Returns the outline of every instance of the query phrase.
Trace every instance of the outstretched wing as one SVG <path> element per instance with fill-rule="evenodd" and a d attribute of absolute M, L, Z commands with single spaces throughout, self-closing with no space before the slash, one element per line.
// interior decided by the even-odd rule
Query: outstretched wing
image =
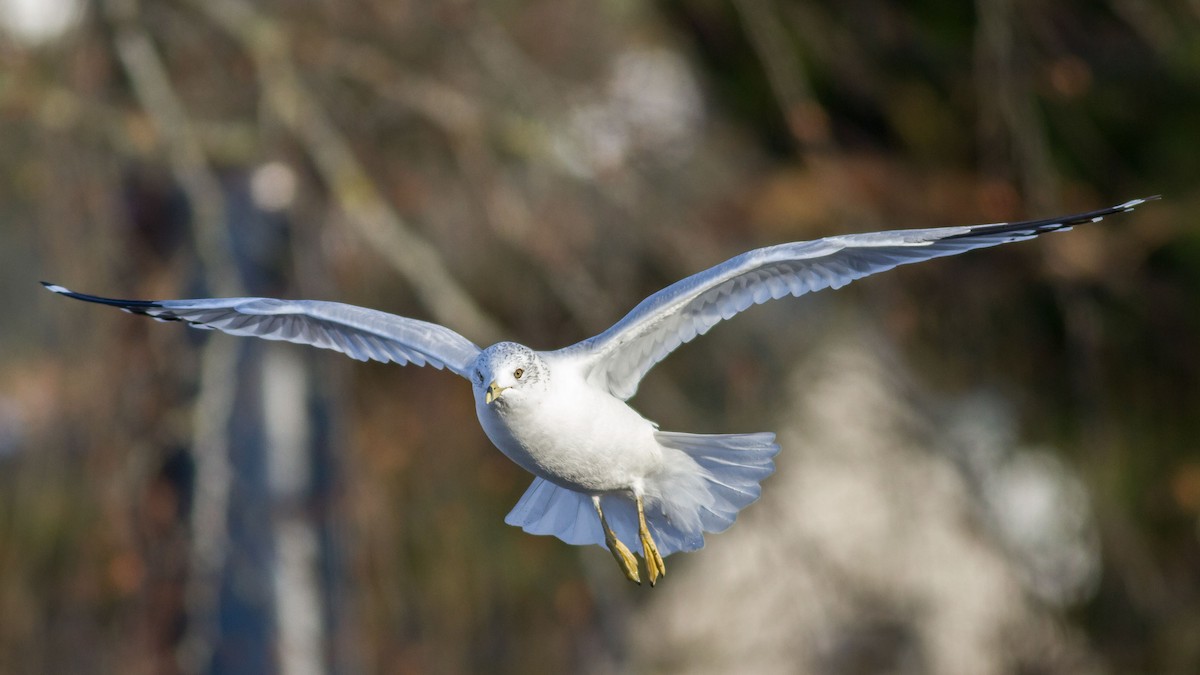
<path fill-rule="evenodd" d="M 676 283 L 645 299 L 615 325 L 597 336 L 558 351 L 557 356 L 581 360 L 589 382 L 623 400 L 632 397 L 644 375 L 675 348 L 708 331 L 715 324 L 757 304 L 791 295 L 797 296 L 827 288 L 840 288 L 851 281 L 901 265 L 1034 237 L 1043 233 L 1068 229 L 1075 225 L 1098 221 L 1107 215 L 1129 211 L 1155 196 L 1091 212 L 1055 218 L 1012 223 L 893 231 L 829 237 L 812 241 L 790 243 L 753 250 Z"/>
<path fill-rule="evenodd" d="M 265 298 L 231 298 L 151 301 L 114 299 L 76 293 L 60 286 L 42 282 L 51 291 L 80 300 L 114 306 L 128 312 L 149 316 L 161 321 L 182 321 L 198 328 L 219 330 L 229 334 L 285 341 L 335 350 L 361 361 L 372 360 L 446 368 L 470 380 L 468 370 L 481 349 L 465 338 L 443 326 L 342 303 L 304 300 L 294 301 Z"/>

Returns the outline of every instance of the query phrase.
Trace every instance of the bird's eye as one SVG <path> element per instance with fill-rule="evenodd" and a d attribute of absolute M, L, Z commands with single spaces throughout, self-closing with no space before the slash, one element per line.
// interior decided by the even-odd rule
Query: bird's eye
<path fill-rule="evenodd" d="M 523 375 L 525 371 L 521 368 L 519 368 L 515 370 L 513 374 L 516 379 L 520 379 Z"/>

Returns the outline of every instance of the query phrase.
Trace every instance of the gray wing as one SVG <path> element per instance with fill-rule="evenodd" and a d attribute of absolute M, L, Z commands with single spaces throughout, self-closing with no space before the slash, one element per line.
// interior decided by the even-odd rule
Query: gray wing
<path fill-rule="evenodd" d="M 342 303 L 304 300 L 293 301 L 264 298 L 231 298 L 151 301 L 114 299 L 76 293 L 60 286 L 42 282 L 51 291 L 80 300 L 113 306 L 132 313 L 146 315 L 162 321 L 182 321 L 198 328 L 219 330 L 233 335 L 252 336 L 270 340 L 280 340 L 335 350 L 361 361 L 372 360 L 446 368 L 470 380 L 468 370 L 481 350 L 466 338 L 443 326 Z"/>
<path fill-rule="evenodd" d="M 1091 212 L 1062 217 L 1013 223 L 893 231 L 829 237 L 812 241 L 785 244 L 753 250 L 676 283 L 644 300 L 611 328 L 594 337 L 556 352 L 557 356 L 582 362 L 587 381 L 621 399 L 632 397 L 645 373 L 677 347 L 708 331 L 715 324 L 757 304 L 791 295 L 797 296 L 827 288 L 838 288 L 852 281 L 901 265 L 1021 240 L 1099 220 L 1108 215 L 1130 211 L 1154 196 Z"/>

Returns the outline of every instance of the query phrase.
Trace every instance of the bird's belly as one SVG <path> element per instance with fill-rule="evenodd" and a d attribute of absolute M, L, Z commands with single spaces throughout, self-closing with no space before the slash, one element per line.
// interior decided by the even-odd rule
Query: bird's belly
<path fill-rule="evenodd" d="M 621 401 L 609 397 L 608 401 L 598 400 L 587 406 L 563 406 L 548 402 L 538 406 L 503 412 L 485 404 L 476 409 L 486 434 L 499 450 L 525 470 L 565 488 L 592 494 L 632 489 L 646 476 L 658 470 L 662 462 L 661 449 L 654 437 L 654 426 Z"/>

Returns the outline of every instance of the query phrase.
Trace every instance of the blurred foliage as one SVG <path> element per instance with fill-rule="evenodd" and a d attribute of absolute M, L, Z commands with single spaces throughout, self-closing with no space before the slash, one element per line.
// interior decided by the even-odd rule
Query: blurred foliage
<path fill-rule="evenodd" d="M 1050 442 L 1083 474 L 1101 527 L 1104 577 L 1091 599 L 1067 610 L 1112 672 L 1196 672 L 1200 664 L 1200 236 L 1193 215 L 1200 206 L 1200 8 L 1187 0 L 884 2 L 669 0 L 657 3 L 554 1 L 512 2 L 114 0 L 79 5 L 58 33 L 8 26 L 0 44 L 0 299 L 6 314 L 0 332 L 0 672 L 176 672 L 183 635 L 194 474 L 190 454 L 203 337 L 93 308 L 70 306 L 35 287 L 37 278 L 122 297 L 188 297 L 216 291 L 223 283 L 206 222 L 224 220 L 242 244 L 234 264 L 256 293 L 339 300 L 451 324 L 483 342 L 491 325 L 536 348 L 565 345 L 600 331 L 651 291 L 753 246 L 875 228 L 968 224 L 1095 208 L 1148 194 L 1167 196 L 1133 215 L 1031 244 L 899 270 L 838 293 L 756 310 L 674 355 L 644 385 L 636 405 L 666 428 L 712 431 L 768 427 L 777 374 L 798 356 L 831 301 L 863 304 L 933 386 L 952 396 L 994 389 L 1015 403 L 1025 436 Z M 626 667 L 620 623 L 642 601 L 613 574 L 589 573 L 589 552 L 501 525 L 529 478 L 493 450 L 476 428 L 466 386 L 440 372 L 346 363 L 334 354 L 307 354 L 332 412 L 332 493 L 318 509 L 333 527 L 331 667 L 372 672 L 541 672 Z M 417 270 L 435 263 L 479 306 L 464 309 L 419 287 Z M 404 230 L 433 245 L 413 263 L 411 245 L 381 233 Z"/>

